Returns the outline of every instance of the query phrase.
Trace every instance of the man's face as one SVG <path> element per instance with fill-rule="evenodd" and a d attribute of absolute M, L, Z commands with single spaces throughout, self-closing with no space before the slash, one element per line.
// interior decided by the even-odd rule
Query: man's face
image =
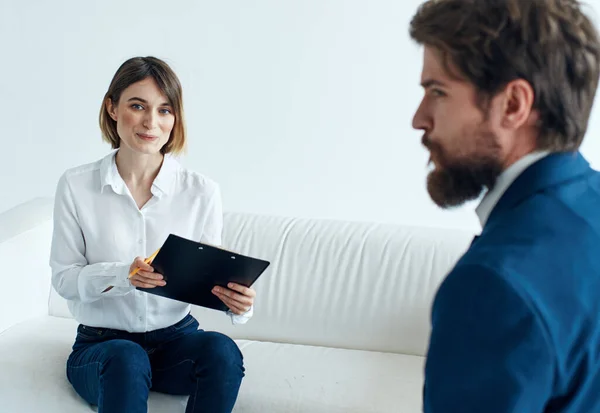
<path fill-rule="evenodd" d="M 427 188 L 431 198 L 438 206 L 445 208 L 460 205 L 479 196 L 485 188 L 491 188 L 502 171 L 502 150 L 499 139 L 492 126 L 493 108 L 484 113 L 477 105 L 476 90 L 473 85 L 465 81 L 456 79 L 449 74 L 444 67 L 441 54 L 435 49 L 425 45 L 421 83 L 426 92 L 414 116 L 413 127 L 423 131 L 422 143 L 430 152 L 430 163 L 434 166 L 427 179 Z"/>

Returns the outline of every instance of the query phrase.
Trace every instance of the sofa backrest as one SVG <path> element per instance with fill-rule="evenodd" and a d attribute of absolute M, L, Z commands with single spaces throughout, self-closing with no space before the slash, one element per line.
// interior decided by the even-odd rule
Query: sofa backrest
<path fill-rule="evenodd" d="M 431 304 L 438 285 L 468 246 L 473 236 L 472 232 L 445 229 L 419 228 L 398 225 L 264 216 L 236 213 L 230 213 L 225 216 L 224 245 L 229 249 L 272 261 L 271 265 L 256 283 L 257 296 L 254 319 L 242 327 L 228 324 L 221 313 L 201 308 L 194 308 L 193 312 L 199 320 L 202 328 L 221 331 L 233 337 L 257 340 L 421 355 L 425 355 L 429 333 Z"/>
<path fill-rule="evenodd" d="M 242 253 L 269 260 L 272 264 L 256 283 L 257 296 L 254 318 L 245 325 L 233 326 L 223 313 L 197 307 L 192 309 L 203 329 L 221 331 L 235 338 L 421 355 L 425 355 L 428 338 L 430 307 L 439 283 L 466 249 L 473 235 L 471 232 L 446 229 L 421 228 L 398 225 L 266 216 L 241 213 L 226 213 L 223 240 L 224 247 Z M 51 316 L 72 317 L 65 302 L 50 286 L 49 252 L 51 237 L 51 201 L 32 201 L 14 211 L 9 226 L 10 231 L 0 232 L 0 259 L 8 269 L 3 278 L 20 277 L 20 288 L 0 289 L 3 301 L 26 301 L 37 313 L 43 305 Z M 10 323 L 10 307 L 3 303 L 0 325 Z M 0 224 L 8 222 L 6 214 L 0 214 Z"/>
<path fill-rule="evenodd" d="M 0 281 L 0 332 L 19 322 L 40 315 L 47 314 L 48 308 L 48 297 L 50 289 L 50 275 L 48 263 L 52 226 L 51 222 L 52 206 L 52 199 L 46 198 L 36 198 L 24 204 L 4 212 L 0 213 Z"/>

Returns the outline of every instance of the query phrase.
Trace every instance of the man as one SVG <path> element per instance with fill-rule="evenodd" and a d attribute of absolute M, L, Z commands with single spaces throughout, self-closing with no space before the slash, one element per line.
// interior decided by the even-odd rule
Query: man
<path fill-rule="evenodd" d="M 411 21 L 410 35 L 425 48 L 421 82 L 425 92 L 412 124 L 424 132 L 422 142 L 430 152 L 433 169 L 426 182 L 430 196 L 440 207 L 453 207 L 478 197 L 484 190 L 488 190 L 477 210 L 483 230 L 441 285 L 433 304 L 431 337 L 425 369 L 424 410 L 428 413 L 587 413 L 600 412 L 600 174 L 591 169 L 578 150 L 585 134 L 598 83 L 600 59 L 600 42 L 598 34 L 576 0 L 432 0 L 423 4 Z"/>

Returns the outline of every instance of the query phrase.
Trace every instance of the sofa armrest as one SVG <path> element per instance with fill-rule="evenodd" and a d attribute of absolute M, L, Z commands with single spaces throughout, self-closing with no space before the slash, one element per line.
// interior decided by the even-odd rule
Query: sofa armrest
<path fill-rule="evenodd" d="M 0 214 L 0 276 L 2 281 L 0 285 L 0 333 L 18 323 L 37 316 L 48 314 L 48 299 L 51 286 L 51 274 L 49 264 L 49 257 L 52 232 L 52 218 L 53 200 L 49 198 L 36 198 Z"/>

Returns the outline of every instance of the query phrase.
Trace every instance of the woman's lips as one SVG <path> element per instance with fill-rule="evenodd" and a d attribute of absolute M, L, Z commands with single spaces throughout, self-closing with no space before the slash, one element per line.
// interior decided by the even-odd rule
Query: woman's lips
<path fill-rule="evenodd" d="M 137 133 L 137 136 L 142 139 L 146 141 L 152 141 L 158 139 L 158 137 L 154 135 L 144 134 Z"/>

